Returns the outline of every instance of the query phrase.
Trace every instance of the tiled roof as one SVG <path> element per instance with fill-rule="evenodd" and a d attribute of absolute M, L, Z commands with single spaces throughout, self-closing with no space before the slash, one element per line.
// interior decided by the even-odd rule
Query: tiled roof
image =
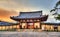
<path fill-rule="evenodd" d="M 42 16 L 42 11 L 37 11 L 33 12 L 20 12 L 19 16 L 14 16 L 14 18 L 37 18 Z"/>
<path fill-rule="evenodd" d="M 42 12 L 40 11 L 36 12 L 21 12 L 19 16 L 17 17 L 20 18 L 34 18 L 41 17 L 42 16 Z"/>
<path fill-rule="evenodd" d="M 0 26 L 8 26 L 13 25 L 15 24 L 7 22 L 1 21 L 0 22 Z"/>
<path fill-rule="evenodd" d="M 48 23 L 41 23 L 43 26 L 43 24 L 50 25 L 60 25 L 60 23 L 50 23 L 46 22 Z"/>
<path fill-rule="evenodd" d="M 48 15 L 42 15 L 42 11 L 36 11 L 32 12 L 20 12 L 18 16 L 14 16 L 10 17 L 12 19 L 16 21 L 18 21 L 22 19 L 41 19 L 42 21 L 46 21 L 48 17 Z"/>

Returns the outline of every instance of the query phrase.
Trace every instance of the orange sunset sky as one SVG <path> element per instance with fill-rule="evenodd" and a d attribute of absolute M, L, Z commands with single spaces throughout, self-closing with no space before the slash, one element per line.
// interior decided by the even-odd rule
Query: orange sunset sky
<path fill-rule="evenodd" d="M 58 0 L 54 1 L 56 0 L 48 0 L 50 1 L 46 0 L 0 0 L 0 20 L 6 21 L 9 22 L 14 22 L 11 18 L 10 20 L 10 16 L 18 16 L 19 12 L 24 11 L 38 11 L 43 10 L 44 15 L 45 14 L 48 14 L 49 13 L 49 9 L 50 11 L 54 6 L 57 1 Z M 48 2 L 47 3 L 47 1 L 48 1 Z"/>

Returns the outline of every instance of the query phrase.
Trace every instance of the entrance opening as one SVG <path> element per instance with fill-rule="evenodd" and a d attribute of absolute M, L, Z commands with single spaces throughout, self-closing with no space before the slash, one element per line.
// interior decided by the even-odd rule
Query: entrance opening
<path fill-rule="evenodd" d="M 33 23 L 28 23 L 28 29 L 33 29 L 34 27 Z"/>
<path fill-rule="evenodd" d="M 58 27 L 54 27 L 54 31 L 58 31 Z"/>

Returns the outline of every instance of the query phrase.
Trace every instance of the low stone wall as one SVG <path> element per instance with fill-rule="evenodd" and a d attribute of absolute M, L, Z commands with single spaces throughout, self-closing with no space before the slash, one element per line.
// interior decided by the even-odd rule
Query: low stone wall
<path fill-rule="evenodd" d="M 0 32 L 0 37 L 60 37 L 60 32 Z"/>

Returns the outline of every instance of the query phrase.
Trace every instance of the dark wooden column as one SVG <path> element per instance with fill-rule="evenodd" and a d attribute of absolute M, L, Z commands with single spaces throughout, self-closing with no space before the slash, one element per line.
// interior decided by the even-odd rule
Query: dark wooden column
<path fill-rule="evenodd" d="M 32 30 L 33 28 L 34 30 L 34 19 L 31 19 L 32 24 L 33 23 L 32 27 L 33 26 Z"/>
<path fill-rule="evenodd" d="M 16 26 L 16 31 L 17 29 L 17 24 Z"/>
<path fill-rule="evenodd" d="M 1 29 L 2 31 L 2 27 L 1 25 Z"/>
<path fill-rule="evenodd" d="M 19 24 L 20 29 L 22 29 L 22 24 L 21 26 L 22 20 L 20 20 L 18 26 Z"/>
<path fill-rule="evenodd" d="M 34 28 L 34 21 L 33 23 L 33 30 Z"/>
<path fill-rule="evenodd" d="M 40 28 L 41 30 L 41 26 L 42 26 L 40 21 Z"/>
<path fill-rule="evenodd" d="M 43 25 L 45 25 L 44 30 L 46 30 L 46 24 Z"/>
<path fill-rule="evenodd" d="M 19 29 L 21 28 L 20 25 L 21 27 L 20 22 L 22 20 L 17 21 L 19 22 L 17 26 L 15 27 L 18 27 L 19 24 Z M 17 28 L 17 29 L 18 29 L 18 28 Z"/>
<path fill-rule="evenodd" d="M 22 28 L 22 24 L 20 22 L 19 26 L 21 30 Z"/>
<path fill-rule="evenodd" d="M 25 20 L 27 27 L 28 30 L 28 24 L 27 19 Z"/>
<path fill-rule="evenodd" d="M 5 29 L 7 30 L 6 26 L 7 27 L 5 24 Z"/>
<path fill-rule="evenodd" d="M 5 26 L 5 31 L 6 29 L 6 24 Z"/>
<path fill-rule="evenodd" d="M 50 31 L 51 29 L 51 24 L 50 26 Z"/>
<path fill-rule="evenodd" d="M 27 24 L 27 30 L 28 28 L 28 22 Z"/>
<path fill-rule="evenodd" d="M 9 28 L 10 31 L 10 26 L 8 26 Z"/>
<path fill-rule="evenodd" d="M 40 22 L 40 29 L 42 29 L 42 24 Z"/>
<path fill-rule="evenodd" d="M 18 23 L 19 27 L 20 30 L 21 28 L 20 22 L 19 21 L 19 25 Z"/>
<path fill-rule="evenodd" d="M 2 27 L 1 25 L 1 29 L 2 31 Z"/>
<path fill-rule="evenodd" d="M 12 26 L 12 31 L 13 29 L 13 24 Z"/>
<path fill-rule="evenodd" d="M 41 23 L 41 20 L 39 18 L 40 26 L 40 30 L 42 25 Z"/>

